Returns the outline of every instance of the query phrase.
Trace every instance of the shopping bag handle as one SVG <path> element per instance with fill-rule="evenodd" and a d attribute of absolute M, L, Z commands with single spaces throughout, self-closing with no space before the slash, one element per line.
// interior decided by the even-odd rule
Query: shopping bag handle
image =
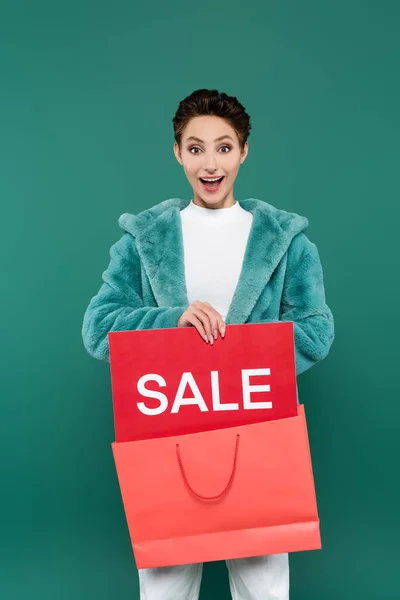
<path fill-rule="evenodd" d="M 240 436 L 241 435 L 237 434 L 236 439 L 234 456 L 232 469 L 230 477 L 226 485 L 222 491 L 218 494 L 214 496 L 205 496 L 198 493 L 193 489 L 188 480 L 182 461 L 180 448 L 179 444 L 176 444 L 176 451 L 178 463 L 185 483 L 188 488 L 193 495 L 202 500 L 212 501 L 213 500 L 217 500 L 224 496 L 228 491 L 232 485 L 236 470 L 237 462 L 238 451 Z"/>

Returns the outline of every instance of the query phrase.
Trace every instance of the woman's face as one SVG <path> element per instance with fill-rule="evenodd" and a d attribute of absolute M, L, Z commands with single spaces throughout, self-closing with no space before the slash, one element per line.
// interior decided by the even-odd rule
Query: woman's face
<path fill-rule="evenodd" d="M 248 152 L 248 142 L 241 151 L 237 134 L 228 121 L 219 117 L 206 115 L 192 118 L 186 126 L 181 139 L 181 149 L 175 142 L 174 151 L 177 160 L 182 165 L 189 182 L 193 189 L 193 200 L 195 204 L 208 208 L 225 208 L 234 205 L 233 185 L 241 163 L 245 160 Z M 209 180 L 223 179 L 215 182 Z"/>

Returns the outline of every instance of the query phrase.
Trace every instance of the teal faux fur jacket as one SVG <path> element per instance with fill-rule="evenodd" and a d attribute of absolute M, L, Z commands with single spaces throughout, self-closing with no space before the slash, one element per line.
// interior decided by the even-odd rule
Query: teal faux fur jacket
<path fill-rule="evenodd" d="M 226 319 L 226 324 L 233 324 L 293 321 L 295 335 L 296 371 L 298 375 L 326 357 L 334 338 L 334 322 L 331 310 L 326 303 L 322 269 L 317 248 L 304 233 L 308 226 L 308 220 L 296 214 L 280 210 L 261 200 L 247 199 L 238 203 L 254 215 L 240 277 Z M 180 199 L 168 199 L 136 215 L 124 214 L 117 221 L 124 232 L 121 237 L 110 249 L 110 263 L 102 276 L 103 282 L 97 294 L 91 299 L 84 315 L 82 333 L 85 348 L 95 358 L 109 361 L 108 332 L 116 331 L 175 327 L 179 318 L 189 305 L 185 284 L 183 246 L 180 212 L 190 201 Z"/>

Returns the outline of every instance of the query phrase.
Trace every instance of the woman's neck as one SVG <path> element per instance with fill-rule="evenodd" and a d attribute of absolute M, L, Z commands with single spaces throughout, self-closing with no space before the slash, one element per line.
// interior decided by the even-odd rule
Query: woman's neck
<path fill-rule="evenodd" d="M 192 200 L 193 204 L 202 208 L 214 209 L 218 209 L 229 208 L 235 205 L 236 203 L 235 199 L 234 199 L 233 195 L 228 195 L 219 201 L 214 200 L 214 201 L 207 202 L 198 196 L 196 194 Z"/>

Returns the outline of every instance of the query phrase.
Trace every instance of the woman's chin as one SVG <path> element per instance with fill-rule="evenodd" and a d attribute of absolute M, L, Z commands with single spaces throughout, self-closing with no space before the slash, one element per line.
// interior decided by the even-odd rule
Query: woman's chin
<path fill-rule="evenodd" d="M 234 201 L 230 194 L 222 193 L 216 194 L 198 193 L 197 190 L 194 194 L 194 203 L 200 206 L 214 208 L 222 208 L 232 206 L 234 203 Z"/>

